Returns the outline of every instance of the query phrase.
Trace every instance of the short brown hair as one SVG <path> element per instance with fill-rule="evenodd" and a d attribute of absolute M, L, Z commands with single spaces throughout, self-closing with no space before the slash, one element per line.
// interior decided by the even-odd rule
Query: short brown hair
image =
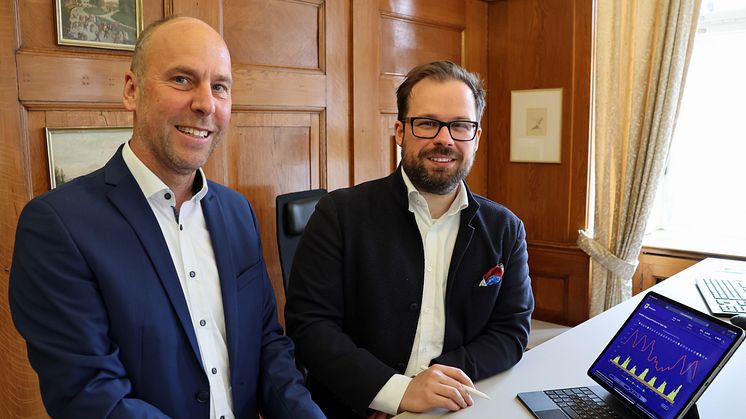
<path fill-rule="evenodd" d="M 469 87 L 473 94 L 475 102 L 475 107 L 477 122 L 481 120 L 486 102 L 485 91 L 482 81 L 478 75 L 470 72 L 455 63 L 448 61 L 435 61 L 430 63 L 418 66 L 409 71 L 403 83 L 398 87 L 396 92 L 397 98 L 398 116 L 398 120 L 402 121 L 407 117 L 408 109 L 408 103 L 413 87 L 419 82 L 426 78 L 431 78 L 437 81 L 443 82 L 453 80 L 461 81 Z"/>

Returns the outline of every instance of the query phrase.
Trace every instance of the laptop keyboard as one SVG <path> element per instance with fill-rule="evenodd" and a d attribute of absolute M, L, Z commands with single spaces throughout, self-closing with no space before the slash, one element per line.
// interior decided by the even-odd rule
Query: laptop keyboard
<path fill-rule="evenodd" d="M 706 278 L 702 279 L 698 279 L 699 284 L 704 284 L 706 289 L 714 298 L 721 312 L 726 313 L 746 313 L 746 282 L 734 279 L 723 279 Z"/>
<path fill-rule="evenodd" d="M 607 404 L 587 387 L 574 388 L 544 391 L 545 394 L 569 416 L 574 419 L 595 419 L 620 418 Z"/>

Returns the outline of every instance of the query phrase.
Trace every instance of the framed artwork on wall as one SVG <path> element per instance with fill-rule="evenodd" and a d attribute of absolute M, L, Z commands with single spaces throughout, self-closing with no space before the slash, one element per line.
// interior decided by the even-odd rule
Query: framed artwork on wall
<path fill-rule="evenodd" d="M 561 131 L 562 109 L 562 88 L 550 89 L 516 90 L 511 92 L 510 161 L 515 162 L 548 163 L 561 163 Z"/>
<path fill-rule="evenodd" d="M 57 40 L 58 44 L 110 49 L 133 50 L 138 36 L 142 28 L 141 0 L 55 0 L 57 27 Z"/>
<path fill-rule="evenodd" d="M 107 161 L 112 157 L 120 145 L 129 140 L 132 134 L 132 127 L 85 127 L 81 128 L 45 128 L 49 164 L 50 184 L 52 189 L 80 176 L 90 173 L 104 166 Z"/>

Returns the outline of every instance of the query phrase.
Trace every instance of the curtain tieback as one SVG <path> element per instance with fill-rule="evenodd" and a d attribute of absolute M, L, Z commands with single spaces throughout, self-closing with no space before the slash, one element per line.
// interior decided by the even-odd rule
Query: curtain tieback
<path fill-rule="evenodd" d="M 627 279 L 632 277 L 638 265 L 638 260 L 627 261 L 622 259 L 615 255 L 604 246 L 592 237 L 584 230 L 579 230 L 579 236 L 577 242 L 578 246 L 590 256 L 594 261 L 599 263 L 610 272 L 619 277 Z"/>

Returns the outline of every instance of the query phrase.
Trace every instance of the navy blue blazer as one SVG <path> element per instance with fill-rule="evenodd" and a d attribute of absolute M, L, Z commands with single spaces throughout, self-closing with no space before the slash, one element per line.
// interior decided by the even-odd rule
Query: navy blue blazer
<path fill-rule="evenodd" d="M 424 253 L 421 235 L 409 206 L 405 185 L 399 169 L 388 177 L 333 192 L 320 200 L 297 249 L 291 274 L 285 312 L 288 333 L 295 342 L 299 358 L 308 369 L 307 384 L 314 399 L 329 418 L 364 416 L 368 405 L 393 374 L 404 372 L 410 356 L 420 312 L 424 273 Z M 430 362 L 458 367 L 474 380 L 481 380 L 513 366 L 521 357 L 527 343 L 533 306 L 523 223 L 505 207 L 471 193 L 467 189 L 469 206 L 461 211 L 459 230 L 449 268 L 446 288 L 444 345 L 442 354 Z M 500 284 L 479 287 L 482 275 L 499 263 L 504 263 L 505 271 Z"/>
<path fill-rule="evenodd" d="M 20 215 L 11 270 L 9 296 L 14 323 L 27 342 L 29 360 L 39 376 L 42 397 L 49 414 L 56 418 L 209 418 L 209 387 L 186 302 L 169 251 L 156 219 L 136 181 L 124 163 L 120 149 L 104 168 L 64 185 L 29 202 Z M 276 303 L 263 258 L 255 214 L 244 196 L 211 181 L 208 192 L 201 202 L 214 250 L 222 292 L 234 411 L 237 418 L 271 418 L 324 417 L 313 403 L 294 364 L 292 342 L 284 334 L 277 320 Z"/>

